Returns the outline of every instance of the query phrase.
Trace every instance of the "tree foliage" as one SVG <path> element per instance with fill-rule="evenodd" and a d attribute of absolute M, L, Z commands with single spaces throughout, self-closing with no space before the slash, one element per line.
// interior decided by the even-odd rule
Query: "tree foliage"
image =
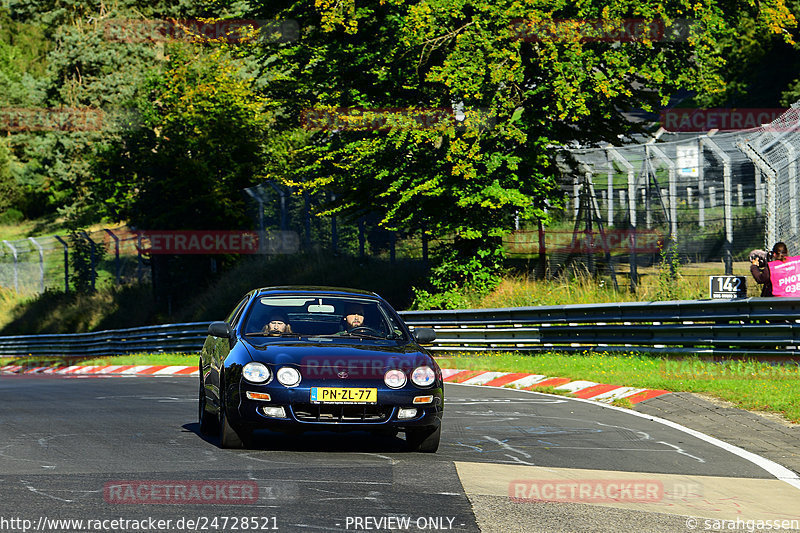
<path fill-rule="evenodd" d="M 772 0 L 755 5 L 741 0 L 727 3 L 675 1 L 566 2 L 435 0 L 362 2 L 317 0 L 313 9 L 307 2 L 282 7 L 263 2 L 257 12 L 301 21 L 302 37 L 297 46 L 274 44 L 264 47 L 262 62 L 277 67 L 264 93 L 284 105 L 283 129 L 304 128 L 314 130 L 308 144 L 297 149 L 298 166 L 284 176 L 287 181 L 312 191 L 335 190 L 337 200 L 328 206 L 328 212 L 356 216 L 371 208 L 381 210 L 385 227 L 427 232 L 445 241 L 434 281 L 440 291 L 471 283 L 480 289 L 492 285 L 502 258 L 499 236 L 511 229 L 513 218 L 546 219 L 546 203 L 558 201 L 552 145 L 609 141 L 632 129 L 623 113 L 638 108 L 654 111 L 679 89 L 710 95 L 724 92 L 728 70 L 724 54 L 745 20 L 756 39 L 783 32 L 794 22 L 783 0 Z M 593 35 L 575 21 L 618 21 L 624 19 L 662 20 L 668 29 L 684 19 L 693 23 L 682 40 L 643 37 L 630 43 L 606 38 L 613 29 L 610 23 Z M 389 117 L 386 126 L 376 129 L 363 122 L 363 110 Z M 414 119 L 442 109 L 454 111 L 455 119 L 421 122 Z"/>
<path fill-rule="evenodd" d="M 227 57 L 224 51 L 201 52 L 188 46 L 176 45 L 169 48 L 169 58 L 163 72 L 151 75 L 137 103 L 139 127 L 121 131 L 118 141 L 107 143 L 95 166 L 94 191 L 102 200 L 109 217 L 125 220 L 142 229 L 240 229 L 246 222 L 242 188 L 257 184 L 264 164 L 263 145 L 269 118 L 263 99 L 253 92 L 252 81 L 242 74 L 241 67 Z"/>
<path fill-rule="evenodd" d="M 468 285 L 480 291 L 494 285 L 503 262 L 502 238 L 517 220 L 547 221 L 549 209 L 560 202 L 553 146 L 611 142 L 635 128 L 626 118 L 630 110 L 657 110 L 678 92 L 689 92 L 698 104 L 715 105 L 747 97 L 767 107 L 798 92 L 800 84 L 774 67 L 764 79 L 776 79 L 767 101 L 756 98 L 755 67 L 773 57 L 799 58 L 792 37 L 798 5 L 780 0 L 715 2 L 711 0 L 541 2 L 528 0 L 364 0 L 167 2 L 52 0 L 8 0 L 9 11 L 0 18 L 0 85 L 7 105 L 51 107 L 70 106 L 136 111 L 137 128 L 118 124 L 99 132 L 32 132 L 15 134 L 9 146 L 14 178 L 1 187 L 24 191 L 9 201 L 31 215 L 58 210 L 63 214 L 124 219 L 139 227 L 159 229 L 227 229 L 246 225 L 243 188 L 269 178 L 328 199 L 317 212 L 354 218 L 377 213 L 384 228 L 427 235 L 438 242 L 433 285 L 440 292 Z M 265 38 L 251 43 L 201 45 L 114 41 L 103 28 L 108 20 L 172 17 L 238 17 L 299 23 L 299 40 Z M 618 38 L 617 27 L 621 20 L 657 21 L 668 33 Z M 678 27 L 686 28 L 676 39 L 671 32 Z"/>

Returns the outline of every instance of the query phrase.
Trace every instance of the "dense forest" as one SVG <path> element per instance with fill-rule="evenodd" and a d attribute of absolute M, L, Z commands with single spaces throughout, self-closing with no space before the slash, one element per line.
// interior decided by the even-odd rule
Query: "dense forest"
<path fill-rule="evenodd" d="M 441 292 L 465 285 L 490 289 L 504 260 L 500 236 L 518 221 L 547 223 L 548 207 L 559 202 L 553 146 L 609 142 L 649 123 L 633 124 L 625 118 L 633 109 L 657 116 L 663 106 L 777 108 L 800 99 L 800 53 L 795 42 L 797 3 L 781 0 L 716 2 L 711 0 L 543 2 L 508 0 L 257 1 L 5 0 L 0 17 L 0 222 L 53 217 L 73 229 L 104 221 L 124 221 L 137 228 L 167 230 L 251 229 L 242 189 L 269 181 L 322 198 L 314 212 L 353 219 L 368 215 L 388 229 L 446 239 L 435 251 L 432 285 Z M 637 21 L 659 31 L 632 31 L 619 38 L 619 21 Z"/>

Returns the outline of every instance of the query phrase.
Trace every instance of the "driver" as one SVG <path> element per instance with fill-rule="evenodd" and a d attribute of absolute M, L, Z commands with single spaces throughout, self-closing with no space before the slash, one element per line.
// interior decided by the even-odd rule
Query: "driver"
<path fill-rule="evenodd" d="M 292 333 L 291 328 L 284 315 L 279 314 L 272 314 L 269 321 L 263 328 L 262 332 L 270 335 L 271 336 L 278 336 Z"/>
<path fill-rule="evenodd" d="M 351 333 L 375 336 L 379 337 L 384 335 L 378 330 L 374 329 L 373 324 L 365 320 L 365 309 L 362 304 L 354 303 L 346 305 L 343 320 L 343 329 L 336 334 L 341 335 L 346 335 Z M 369 315 L 374 318 L 372 314 Z"/>
<path fill-rule="evenodd" d="M 349 304 L 346 308 L 344 318 L 344 324 L 346 332 L 364 325 L 364 309 L 362 305 L 358 304 Z"/>

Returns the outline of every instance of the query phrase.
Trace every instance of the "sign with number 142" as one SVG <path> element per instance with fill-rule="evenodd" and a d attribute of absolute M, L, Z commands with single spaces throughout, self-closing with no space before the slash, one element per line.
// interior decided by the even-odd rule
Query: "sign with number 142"
<path fill-rule="evenodd" d="M 747 296 L 746 278 L 741 276 L 709 276 L 710 288 L 710 295 L 712 299 L 721 299 L 744 298 Z"/>

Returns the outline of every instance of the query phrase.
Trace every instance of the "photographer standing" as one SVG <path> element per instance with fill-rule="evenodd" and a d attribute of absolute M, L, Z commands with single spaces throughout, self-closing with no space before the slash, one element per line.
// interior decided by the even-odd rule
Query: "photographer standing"
<path fill-rule="evenodd" d="M 754 250 L 750 255 L 751 264 L 750 271 L 756 282 L 763 285 L 761 293 L 762 297 L 773 297 L 773 287 L 768 263 L 771 261 L 780 261 L 785 262 L 788 258 L 788 250 L 786 244 L 782 242 L 778 242 L 773 247 L 772 252 L 768 254 L 762 250 Z"/>

